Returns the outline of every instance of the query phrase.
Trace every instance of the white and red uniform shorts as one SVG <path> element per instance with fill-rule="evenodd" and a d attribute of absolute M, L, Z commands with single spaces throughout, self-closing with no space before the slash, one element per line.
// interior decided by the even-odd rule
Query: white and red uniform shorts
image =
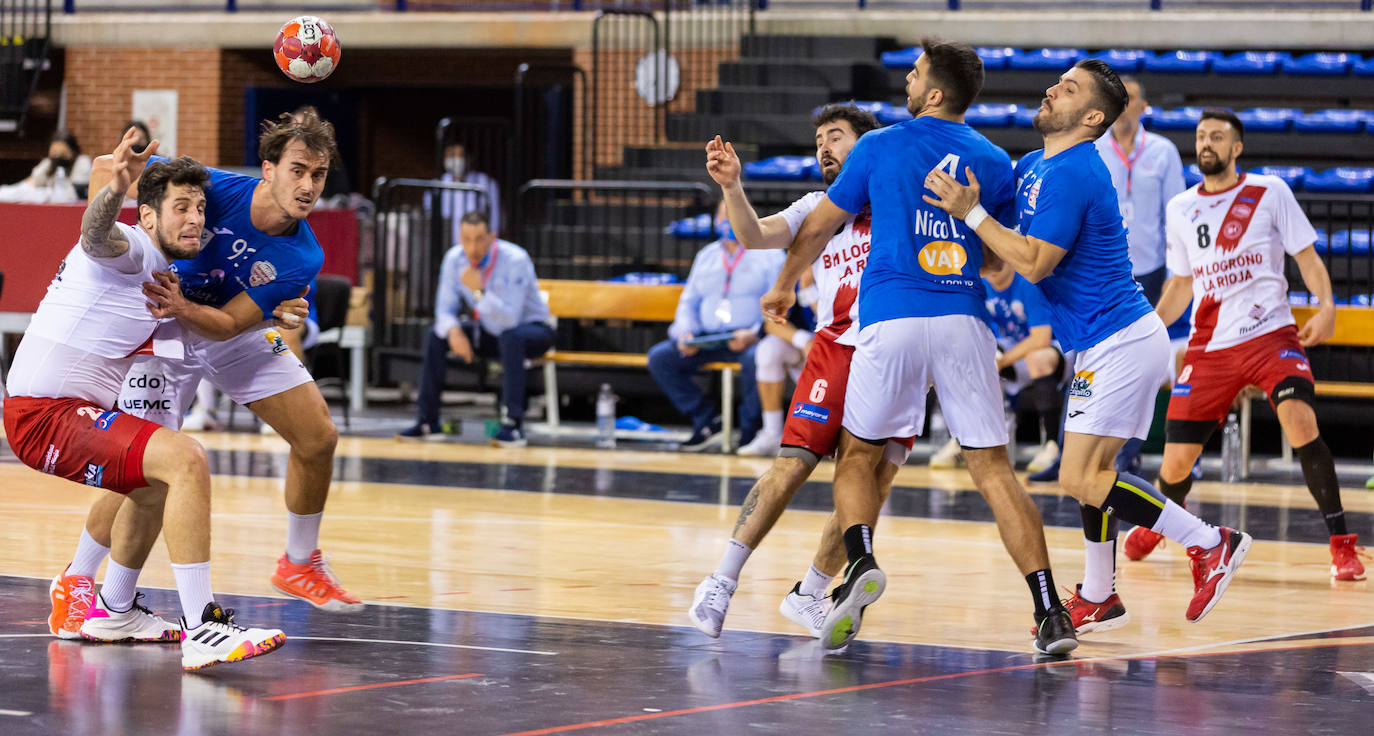
<path fill-rule="evenodd" d="M 159 425 L 131 415 L 97 406 L 86 399 L 72 398 L 42 398 L 11 396 L 4 401 L 4 427 L 14 454 L 31 468 L 80 483 L 121 493 L 125 493 L 148 485 L 143 474 L 143 458 L 147 443 Z"/>
<path fill-rule="evenodd" d="M 1223 421 L 1237 394 L 1249 385 L 1260 386 L 1275 407 L 1286 399 L 1295 398 L 1311 403 L 1314 399 L 1314 378 L 1306 355 L 1299 341 L 1296 326 L 1288 325 L 1233 346 L 1211 352 L 1191 348 L 1185 355 L 1183 366 L 1173 389 L 1167 412 L 1166 441 L 1172 443 L 1205 443 L 1217 426 Z"/>
<path fill-rule="evenodd" d="M 818 333 L 806 358 L 806 362 L 796 385 L 784 426 L 782 447 L 802 448 L 821 458 L 833 455 L 837 447 L 844 411 L 845 397 L 854 347 L 840 344 L 824 333 Z M 914 437 L 890 439 L 909 452 L 914 442 Z M 900 454 L 900 462 L 895 450 L 887 456 L 898 466 L 905 462 L 905 452 Z"/>

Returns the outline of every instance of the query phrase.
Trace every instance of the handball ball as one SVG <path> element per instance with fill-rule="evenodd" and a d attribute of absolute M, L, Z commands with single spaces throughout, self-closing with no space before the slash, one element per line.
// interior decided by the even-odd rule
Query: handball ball
<path fill-rule="evenodd" d="M 324 19 L 307 15 L 294 18 L 284 24 L 277 35 L 274 47 L 274 56 L 278 67 L 288 77 L 299 82 L 312 83 L 324 80 L 338 67 L 341 49 L 334 30 Z"/>

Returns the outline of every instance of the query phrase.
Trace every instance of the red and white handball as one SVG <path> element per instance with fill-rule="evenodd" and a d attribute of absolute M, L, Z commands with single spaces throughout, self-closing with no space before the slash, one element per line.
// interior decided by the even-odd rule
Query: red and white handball
<path fill-rule="evenodd" d="M 274 56 L 278 67 L 288 77 L 299 82 L 312 83 L 324 80 L 337 68 L 342 50 L 333 27 L 319 17 L 306 15 L 294 18 L 284 24 L 277 35 L 274 47 Z"/>

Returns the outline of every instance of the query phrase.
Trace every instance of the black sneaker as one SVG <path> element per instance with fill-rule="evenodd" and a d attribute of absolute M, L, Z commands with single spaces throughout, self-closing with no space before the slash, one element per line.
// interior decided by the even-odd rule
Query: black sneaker
<path fill-rule="evenodd" d="M 818 633 L 823 648 L 836 649 L 844 647 L 855 638 L 860 628 L 862 614 L 865 608 L 877 600 L 885 589 L 886 579 L 873 557 L 864 556 L 852 563 L 846 571 L 844 582 L 832 592 L 833 604 Z"/>
<path fill-rule="evenodd" d="M 1052 610 L 1042 619 L 1037 627 L 1036 636 L 1033 645 L 1036 652 L 1049 655 L 1064 655 L 1078 647 L 1078 642 L 1071 618 L 1067 610 L 1060 606 Z"/>
<path fill-rule="evenodd" d="M 693 435 L 686 441 L 679 445 L 679 450 L 683 452 L 700 452 L 720 444 L 723 439 L 722 422 L 720 417 L 716 417 L 707 425 L 694 431 Z"/>
<path fill-rule="evenodd" d="M 400 432 L 395 435 L 396 439 L 413 441 L 417 440 L 442 439 L 443 435 L 431 424 L 423 422 L 419 422 L 413 426 Z"/>
<path fill-rule="evenodd" d="M 491 440 L 491 445 L 499 447 L 524 447 L 528 445 L 526 434 L 521 425 L 507 422 L 503 422 L 502 426 L 498 432 Z"/>

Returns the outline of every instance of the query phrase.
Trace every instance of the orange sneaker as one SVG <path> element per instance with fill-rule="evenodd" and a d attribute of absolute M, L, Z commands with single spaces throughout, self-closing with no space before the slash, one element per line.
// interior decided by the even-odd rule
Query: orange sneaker
<path fill-rule="evenodd" d="M 50 586 L 50 594 L 52 609 L 48 622 L 50 631 L 54 636 L 64 639 L 81 639 L 81 630 L 93 601 L 95 591 L 93 577 L 83 575 L 67 575 L 65 568 L 63 573 L 55 577 Z"/>
<path fill-rule="evenodd" d="M 336 612 L 351 612 L 364 608 L 363 602 L 342 589 L 320 552 L 317 548 L 311 554 L 310 562 L 302 564 L 291 563 L 285 554 L 279 558 L 277 568 L 271 579 L 273 586 L 282 593 L 305 600 L 320 609 Z"/>
<path fill-rule="evenodd" d="M 1332 559 L 1331 574 L 1334 579 L 1352 581 L 1365 579 L 1365 568 L 1359 558 L 1358 552 L 1364 549 L 1356 546 L 1357 540 L 1357 534 L 1347 534 L 1330 536 L 1330 547 Z"/>

